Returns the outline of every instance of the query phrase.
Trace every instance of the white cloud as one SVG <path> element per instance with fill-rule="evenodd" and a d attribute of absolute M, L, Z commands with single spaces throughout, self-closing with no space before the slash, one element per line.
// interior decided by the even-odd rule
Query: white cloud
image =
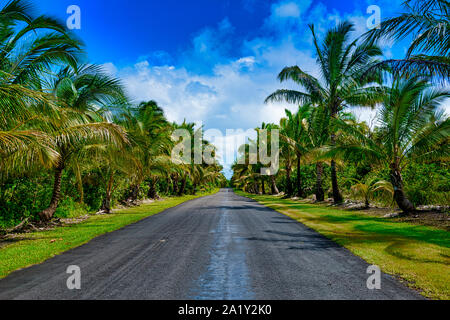
<path fill-rule="evenodd" d="M 273 4 L 271 9 L 272 13 L 271 18 L 298 18 L 305 13 L 310 6 L 312 1 L 310 0 L 295 0 L 291 1 L 283 1 Z"/>
<path fill-rule="evenodd" d="M 296 18 L 300 17 L 300 9 L 297 4 L 293 2 L 288 2 L 290 3 L 285 3 L 275 7 L 274 11 L 274 15 L 281 18 L 292 17 Z"/>

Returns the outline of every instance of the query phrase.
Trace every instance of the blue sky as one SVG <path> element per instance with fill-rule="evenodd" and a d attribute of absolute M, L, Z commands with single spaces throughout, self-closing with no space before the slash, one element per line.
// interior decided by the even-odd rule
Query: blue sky
<path fill-rule="evenodd" d="M 99 63 L 104 60 L 113 61 L 121 66 L 136 62 L 137 57 L 146 57 L 153 53 L 164 52 L 169 54 L 172 59 L 154 61 L 155 63 L 166 62 L 174 62 L 192 43 L 193 38 L 206 28 L 214 26 L 225 19 L 229 21 L 233 28 L 233 36 L 235 41 L 243 40 L 251 37 L 266 36 L 271 30 L 261 28 L 265 20 L 271 13 L 272 7 L 285 3 L 285 8 L 290 9 L 295 12 L 297 6 L 305 13 L 308 8 L 315 5 L 308 0 L 304 1 L 219 0 L 204 0 L 182 1 L 176 0 L 154 1 L 90 0 L 39 0 L 36 5 L 38 10 L 63 19 L 67 18 L 66 9 L 69 5 L 76 4 L 82 9 L 82 30 L 77 32 L 86 43 L 91 60 Z M 362 1 L 327 1 L 320 2 L 331 12 L 348 12 L 365 11 L 367 5 Z M 232 47 L 229 53 L 239 57 L 239 47 Z M 125 53 L 117 48 L 128 48 Z M 377 0 L 370 3 L 377 4 Z"/>
<path fill-rule="evenodd" d="M 308 24 L 314 23 L 320 36 L 329 28 L 344 20 L 350 20 L 355 23 L 355 37 L 367 31 L 368 5 L 379 5 L 383 19 L 401 12 L 401 0 L 355 0 L 343 1 L 283 0 L 264 1 L 258 0 L 192 0 L 188 1 L 172 0 L 157 1 L 81 0 L 39 0 L 36 4 L 38 11 L 67 20 L 66 8 L 70 5 L 78 5 L 81 10 L 81 29 L 74 32 L 85 42 L 89 61 L 104 65 L 108 71 L 122 79 L 131 98 L 136 102 L 152 99 L 157 101 L 164 109 L 169 120 L 203 123 L 207 129 L 216 128 L 225 134 L 227 129 L 252 129 L 264 122 L 277 122 L 283 115 L 285 107 L 294 110 L 295 106 L 283 104 L 264 104 L 264 99 L 273 91 L 286 85 L 280 85 L 275 77 L 284 66 L 299 65 L 302 69 L 318 76 Z M 234 157 L 235 146 L 228 137 L 214 141 L 221 151 L 224 163 L 228 168 Z M 386 58 L 404 57 L 405 45 L 391 46 L 387 44 L 384 49 Z M 360 119 L 370 121 L 375 115 L 374 111 L 354 110 Z M 233 133 L 237 137 L 243 134 Z"/>

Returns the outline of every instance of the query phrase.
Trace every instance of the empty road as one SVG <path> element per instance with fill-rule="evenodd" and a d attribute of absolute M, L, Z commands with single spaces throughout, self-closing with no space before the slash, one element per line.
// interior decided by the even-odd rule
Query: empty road
<path fill-rule="evenodd" d="M 283 300 L 302 299 L 421 299 L 420 295 L 406 287 L 390 276 L 382 274 L 381 290 L 369 290 L 366 285 L 368 264 L 348 251 L 301 224 L 285 216 L 248 199 L 236 195 L 226 188 L 215 195 L 193 200 L 112 233 L 97 238 L 87 244 L 51 259 L 40 265 L 18 271 L 0 281 L 0 299 L 148 299 L 152 300 L 169 299 Z M 70 264 L 81 267 L 81 290 L 68 290 L 66 283 L 69 275 L 65 272 Z"/>

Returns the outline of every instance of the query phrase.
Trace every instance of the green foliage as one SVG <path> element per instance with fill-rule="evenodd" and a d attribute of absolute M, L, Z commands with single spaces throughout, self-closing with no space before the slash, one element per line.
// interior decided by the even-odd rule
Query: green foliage
<path fill-rule="evenodd" d="M 52 187 L 48 182 L 51 181 L 51 176 L 47 173 L 39 173 L 41 174 L 23 176 L 19 178 L 11 178 L 0 184 L 0 227 L 4 228 L 13 226 L 18 224 L 25 218 L 35 218 L 40 210 L 44 209 L 50 200 Z"/>
<path fill-rule="evenodd" d="M 450 167 L 448 163 L 444 162 L 437 162 L 439 163 L 423 164 L 412 163 L 405 168 L 404 173 L 404 177 L 406 188 L 406 193 L 411 201 L 416 205 L 432 205 L 437 204 L 450 205 Z"/>
<path fill-rule="evenodd" d="M 403 3 L 404 11 L 398 16 L 389 18 L 382 21 L 380 28 L 374 28 L 365 35 L 369 42 L 377 41 L 392 40 L 396 42 L 404 40 L 412 35 L 412 40 L 406 54 L 406 59 L 391 59 L 377 65 L 374 69 L 388 68 L 392 71 L 398 74 L 415 75 L 421 75 L 426 74 L 435 77 L 444 82 L 449 80 L 450 74 L 450 63 L 449 56 L 450 40 L 446 31 L 450 29 L 449 11 L 450 13 L 450 3 L 446 0 L 407 0 Z"/>
<path fill-rule="evenodd" d="M 81 204 L 75 201 L 73 198 L 69 197 L 64 197 L 66 198 L 62 199 L 57 209 L 56 208 L 55 217 L 58 218 L 75 218 L 88 214 L 88 208 L 86 204 Z"/>

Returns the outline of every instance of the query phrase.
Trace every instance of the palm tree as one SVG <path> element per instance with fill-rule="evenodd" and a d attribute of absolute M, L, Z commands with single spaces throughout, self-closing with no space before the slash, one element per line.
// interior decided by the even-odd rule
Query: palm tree
<path fill-rule="evenodd" d="M 55 64 L 76 66 L 76 58 L 80 55 L 81 42 L 67 33 L 64 24 L 45 16 L 33 17 L 32 8 L 29 2 L 20 0 L 14 0 L 7 3 L 0 11 L 0 101 L 3 109 L 0 115 L 0 156 L 2 160 L 0 167 L 1 171 L 13 169 L 13 165 L 19 164 L 22 168 L 26 165 L 37 162 L 44 166 L 56 160 L 56 152 L 51 139 L 39 126 L 43 123 L 41 113 L 35 107 L 41 103 L 52 104 L 51 96 L 40 90 L 40 80 L 49 70 Z"/>
<path fill-rule="evenodd" d="M 281 132 L 281 139 L 287 144 L 283 147 L 293 147 L 296 157 L 297 172 L 296 179 L 296 184 L 297 196 L 302 199 L 305 195 L 302 184 L 301 177 L 301 158 L 306 152 L 305 146 L 306 130 L 304 123 L 311 115 L 311 105 L 307 104 L 306 105 L 300 106 L 297 112 L 293 113 L 288 110 L 285 110 L 286 118 L 280 122 Z"/>
<path fill-rule="evenodd" d="M 291 175 L 293 166 L 295 161 L 295 152 L 293 144 L 288 137 L 294 134 L 294 130 L 291 124 L 287 118 L 282 118 L 280 121 L 280 135 L 282 138 L 280 142 L 280 159 L 284 166 L 284 170 L 286 174 L 286 197 L 291 197 L 293 194 L 293 187 Z"/>
<path fill-rule="evenodd" d="M 289 103 L 303 104 L 310 103 L 324 106 L 329 109 L 330 118 L 337 118 L 340 111 L 347 107 L 356 106 L 367 106 L 374 107 L 381 99 L 382 88 L 375 83 L 381 83 L 381 73 L 372 73 L 370 77 L 362 77 L 366 70 L 379 62 L 376 58 L 382 55 L 381 49 L 375 45 L 364 43 L 360 44 L 358 40 L 350 41 L 350 35 L 355 26 L 349 22 L 345 22 L 328 31 L 322 45 L 319 45 L 315 31 L 314 26 L 310 26 L 316 51 L 317 61 L 322 77 L 322 82 L 302 70 L 298 66 L 288 67 L 283 70 L 278 77 L 281 82 L 291 80 L 303 87 L 305 91 L 285 90 L 279 90 L 267 97 L 266 102 L 277 101 L 285 101 Z M 331 173 L 334 202 L 338 203 L 342 202 L 342 197 L 339 191 L 336 170 L 336 163 L 332 159 L 331 166 Z M 335 145 L 336 139 L 335 132 L 330 131 L 330 143 Z"/>
<path fill-rule="evenodd" d="M 184 193 L 188 177 L 194 173 L 194 164 L 192 161 L 194 154 L 194 144 L 193 140 L 199 135 L 200 129 L 195 130 L 195 123 L 187 123 L 185 119 L 182 124 L 173 123 L 172 126 L 173 130 L 186 130 L 188 133 L 191 140 L 191 144 L 189 150 L 184 151 L 189 154 L 191 161 L 188 163 L 178 163 L 172 172 L 171 176 L 172 184 L 172 191 L 174 195 L 180 196 Z M 199 139 L 203 140 L 202 137 Z M 197 143 L 200 141 L 196 141 Z"/>
<path fill-rule="evenodd" d="M 0 22 L 2 27 L 0 34 L 0 62 L 1 78 L 13 84 L 24 84 L 29 85 L 33 83 L 40 84 L 40 76 L 45 71 L 49 71 L 53 65 L 63 66 L 68 65 L 73 68 L 77 68 L 77 63 L 81 50 L 82 43 L 75 38 L 73 34 L 69 34 L 64 23 L 45 16 L 34 17 L 32 13 L 33 9 L 31 4 L 27 1 L 21 0 L 12 0 L 5 5 L 0 12 Z"/>
<path fill-rule="evenodd" d="M 99 67 L 91 65 L 89 66 L 79 66 L 76 71 L 69 68 L 62 69 L 57 77 L 44 83 L 54 96 L 59 108 L 51 113 L 51 106 L 44 104 L 40 105 L 43 114 L 50 114 L 47 118 L 46 132 L 52 137 L 58 156 L 53 168 L 55 178 L 52 197 L 49 207 L 38 214 L 43 221 L 51 220 L 59 204 L 63 171 L 82 150 L 88 145 L 108 142 L 121 147 L 128 142 L 125 131 L 119 126 L 113 123 L 107 122 L 101 114 L 101 107 L 123 102 L 125 98 L 121 85 L 118 81 L 104 74 Z"/>
<path fill-rule="evenodd" d="M 373 29 L 365 35 L 366 39 L 370 41 L 377 41 L 387 39 L 392 39 L 397 42 L 412 36 L 412 41 L 406 55 L 405 59 L 391 59 L 383 62 L 375 67 L 380 67 L 389 66 L 391 70 L 397 73 L 418 74 L 428 74 L 448 81 L 450 74 L 450 38 L 447 33 L 450 28 L 450 22 L 449 18 L 450 10 L 450 3 L 446 0 L 406 0 L 403 4 L 406 11 L 399 16 L 387 19 L 382 22 L 379 29 Z"/>
<path fill-rule="evenodd" d="M 250 144 L 253 144 L 252 147 L 255 148 L 255 143 L 260 151 L 263 146 L 267 150 L 267 154 L 271 154 L 275 151 L 272 151 L 272 130 L 280 130 L 280 126 L 270 123 L 262 123 L 261 128 L 256 128 L 257 134 L 257 138 L 256 142 L 250 141 Z M 269 176 L 270 185 L 271 189 L 271 194 L 276 195 L 280 193 L 276 183 L 276 176 L 278 175 L 273 173 L 275 172 L 271 172 Z M 266 177 L 260 174 L 263 167 L 259 162 L 258 166 L 254 167 L 255 170 L 259 170 L 260 177 L 262 186 L 262 192 L 265 193 L 265 186 L 264 182 Z M 264 130 L 267 135 L 266 146 L 261 145 L 265 140 L 260 138 L 261 130 Z M 270 163 L 271 168 L 279 164 Z M 259 154 L 257 160 L 261 161 L 259 160 Z M 247 147 L 250 148 L 250 145 Z M 250 155 L 247 155 L 248 158 Z"/>
<path fill-rule="evenodd" d="M 142 102 L 137 108 L 137 119 L 139 123 L 140 132 L 139 139 L 136 140 L 141 150 L 144 173 L 144 177 L 149 181 L 149 190 L 147 196 L 151 199 L 158 199 L 157 185 L 160 178 L 168 168 L 170 164 L 170 153 L 173 143 L 170 137 L 171 131 L 171 126 L 164 116 L 164 112 L 155 101 Z"/>
<path fill-rule="evenodd" d="M 357 197 L 361 197 L 364 201 L 365 207 L 363 208 L 368 209 L 370 206 L 370 201 L 373 200 L 381 194 L 385 197 L 392 199 L 394 192 L 392 185 L 390 182 L 384 180 L 380 180 L 376 178 L 370 178 L 365 182 L 354 179 L 350 179 L 348 180 L 354 182 L 354 184 L 351 188 L 353 195 Z"/>
<path fill-rule="evenodd" d="M 323 189 L 323 161 L 318 160 L 316 156 L 318 150 L 327 144 L 329 140 L 329 128 L 330 124 L 329 109 L 323 106 L 319 106 L 314 108 L 311 115 L 307 120 L 306 125 L 306 131 L 307 141 L 305 144 L 306 151 L 309 156 L 308 162 L 316 164 L 316 177 L 315 194 L 317 203 L 325 200 L 325 193 Z"/>
<path fill-rule="evenodd" d="M 260 188 L 259 183 L 261 175 L 261 171 L 262 165 L 258 161 L 258 156 L 250 153 L 257 149 L 257 142 L 251 139 L 249 139 L 248 143 L 240 146 L 238 151 L 240 155 L 236 162 L 232 166 L 234 173 L 232 180 L 240 186 L 246 192 L 251 192 L 256 194 L 260 193 Z M 264 123 L 261 128 L 268 128 Z M 256 130 L 259 132 L 259 129 Z"/>
<path fill-rule="evenodd" d="M 356 127 L 341 120 L 335 120 L 336 127 L 350 137 L 347 141 L 333 148 L 326 155 L 330 157 L 340 156 L 347 160 L 358 154 L 363 155 L 368 161 L 390 167 L 390 179 L 394 189 L 394 198 L 400 209 L 407 213 L 415 210 L 414 206 L 407 197 L 404 191 L 404 185 L 402 177 L 402 169 L 411 162 L 423 162 L 449 159 L 450 153 L 450 118 L 444 116 L 443 112 L 438 110 L 440 105 L 445 99 L 450 98 L 450 91 L 431 87 L 428 79 L 413 77 L 406 79 L 396 78 L 388 95 L 384 97 L 378 119 L 380 125 L 377 137 L 372 137 L 365 134 Z"/>

